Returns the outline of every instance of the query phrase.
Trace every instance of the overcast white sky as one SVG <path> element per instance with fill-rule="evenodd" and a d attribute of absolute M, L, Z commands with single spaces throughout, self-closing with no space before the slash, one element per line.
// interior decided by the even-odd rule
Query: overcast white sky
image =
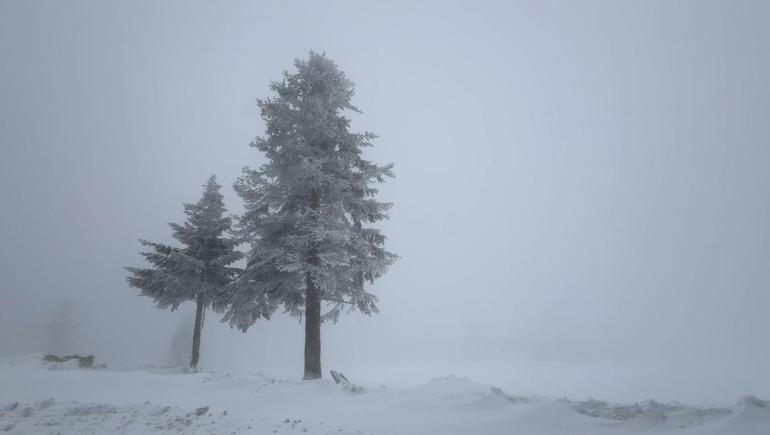
<path fill-rule="evenodd" d="M 75 298 L 79 347 L 116 367 L 166 363 L 169 339 L 186 314 L 160 311 L 125 284 L 124 265 L 140 265 L 138 238 L 170 241 L 167 222 L 183 220 L 181 202 L 195 202 L 209 173 L 218 174 L 231 212 L 242 207 L 230 187 L 244 165 L 258 166 L 263 158 L 247 144 L 264 130 L 254 99 L 271 96 L 267 85 L 311 49 L 328 53 L 357 85 L 355 128 L 381 135 L 367 156 L 381 163 L 395 162 L 397 178 L 383 187 L 381 198 L 395 203 L 391 220 L 383 225 L 391 249 L 403 257 L 372 290 L 381 297 L 381 315 L 370 318 L 355 313 L 323 328 L 324 369 L 338 368 L 368 382 L 417 382 L 452 372 L 521 391 L 555 395 L 729 401 L 744 393 L 770 394 L 770 71 L 770 1 L 643 1 L 422 2 L 10 1 L 0 5 L 0 355 L 38 351 L 52 310 L 65 298 Z M 245 335 L 221 325 L 209 314 L 202 348 L 204 367 L 300 375 L 303 327 L 291 318 L 258 323 Z"/>

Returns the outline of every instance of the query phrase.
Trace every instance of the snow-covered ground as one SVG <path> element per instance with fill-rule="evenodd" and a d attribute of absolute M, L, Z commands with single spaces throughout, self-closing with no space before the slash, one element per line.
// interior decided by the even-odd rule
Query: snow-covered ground
<path fill-rule="evenodd" d="M 108 369 L 80 369 L 67 365 L 44 364 L 38 355 L 0 359 L 0 433 L 39 434 L 169 433 L 342 434 L 543 434 L 683 434 L 770 435 L 770 402 L 751 396 L 744 397 L 735 404 L 723 407 L 704 407 L 650 400 L 626 404 L 614 404 L 592 399 L 581 400 L 523 396 L 454 376 L 438 377 L 412 389 L 394 389 L 376 385 L 365 385 L 365 393 L 352 394 L 330 380 L 306 381 L 275 379 L 261 374 L 189 373 L 174 369 L 152 368 L 134 371 L 116 371 Z"/>

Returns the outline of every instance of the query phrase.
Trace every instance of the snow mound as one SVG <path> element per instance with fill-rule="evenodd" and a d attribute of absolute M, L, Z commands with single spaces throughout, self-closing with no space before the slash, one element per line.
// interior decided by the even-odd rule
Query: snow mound
<path fill-rule="evenodd" d="M 709 435 L 735 434 L 746 435 L 765 435 L 770 434 L 770 401 L 761 399 L 751 395 L 747 395 L 738 400 L 738 407 L 732 417 L 716 424 L 702 433 Z"/>
<path fill-rule="evenodd" d="M 738 406 L 743 407 L 752 407 L 765 408 L 770 409 L 770 400 L 764 400 L 752 395 L 746 395 L 738 400 Z"/>
<path fill-rule="evenodd" d="M 595 418 L 599 418 L 616 422 L 625 422 L 630 427 L 647 428 L 655 426 L 662 426 L 674 428 L 683 428 L 694 425 L 699 426 L 714 420 L 728 416 L 733 412 L 727 408 L 708 408 L 685 405 L 677 402 L 661 403 L 654 400 L 648 400 L 631 404 L 610 404 L 593 398 L 585 401 L 572 403 L 573 409 L 579 413 Z"/>
<path fill-rule="evenodd" d="M 496 409 L 505 408 L 517 404 L 529 403 L 533 401 L 531 398 L 523 396 L 516 396 L 505 393 L 501 388 L 495 387 L 490 387 L 488 393 L 482 398 L 472 404 L 472 406 L 484 409 Z"/>
<path fill-rule="evenodd" d="M 661 403 L 653 400 L 624 404 L 596 400 L 574 401 L 536 396 L 515 396 L 499 388 L 451 375 L 433 379 L 418 387 L 404 390 L 378 389 L 362 395 L 350 395 L 330 381 L 281 380 L 263 375 L 205 372 L 186 373 L 166 368 L 128 371 L 102 370 L 48 370 L 37 355 L 0 359 L 0 433 L 41 434 L 204 434 L 216 433 L 284 435 L 295 434 L 378 435 L 431 434 L 454 435 L 505 435 L 514 433 L 545 435 L 644 435 L 770 435 L 770 401 L 747 395 L 730 408 L 711 408 L 686 405 L 676 402 Z"/>
<path fill-rule="evenodd" d="M 458 377 L 454 375 L 434 378 L 428 382 L 416 388 L 415 391 L 429 395 L 441 397 L 474 396 L 472 395 L 483 396 L 488 392 L 489 386 L 473 382 L 469 379 L 464 377 Z"/>

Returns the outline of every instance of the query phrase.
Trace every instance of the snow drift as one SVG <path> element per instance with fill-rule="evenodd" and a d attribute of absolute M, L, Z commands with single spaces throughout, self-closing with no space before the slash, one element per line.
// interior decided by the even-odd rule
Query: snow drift
<path fill-rule="evenodd" d="M 410 434 L 505 434 L 518 433 L 548 435 L 584 434 L 588 435 L 640 433 L 644 434 L 731 435 L 770 435 L 770 401 L 747 395 L 732 406 L 706 407 L 646 400 L 636 403 L 616 404 L 594 399 L 574 400 L 515 395 L 494 386 L 484 385 L 456 376 L 437 377 L 411 390 L 369 386 L 355 393 L 329 380 L 305 381 L 276 379 L 260 374 L 208 373 L 187 373 L 181 370 L 159 369 L 128 371 L 51 367 L 41 362 L 39 354 L 22 357 L 0 359 L 0 433 L 41 434 L 117 433 L 121 434 L 174 433 L 207 434 L 211 433 Z"/>

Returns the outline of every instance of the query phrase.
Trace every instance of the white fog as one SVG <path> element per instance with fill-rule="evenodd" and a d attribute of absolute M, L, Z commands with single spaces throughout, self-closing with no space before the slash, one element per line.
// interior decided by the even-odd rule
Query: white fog
<path fill-rule="evenodd" d="M 111 433 L 622 434 L 627 433 L 770 434 L 770 45 L 770 3 L 763 1 L 306 1 L 5 1 L 0 6 L 0 430 L 12 433 Z M 201 232 L 227 221 L 217 246 L 236 257 L 212 261 L 169 224 L 190 222 Z M 313 294 L 319 295 L 322 315 L 342 300 L 338 321 L 320 322 L 320 339 L 313 331 Z M 198 358 L 191 362 L 197 295 L 205 296 Z M 159 264 L 145 261 L 139 239 L 158 243 Z M 45 357 L 95 356 L 91 367 Z M 214 208 L 224 221 L 197 225 Z M 197 204 L 207 211 L 192 218 L 182 204 Z M 219 187 L 204 195 L 204 186 L 213 174 Z M 394 178 L 377 173 L 392 162 Z M 350 380 L 335 383 L 331 369 Z M 180 308 L 157 307 L 162 299 Z"/>

